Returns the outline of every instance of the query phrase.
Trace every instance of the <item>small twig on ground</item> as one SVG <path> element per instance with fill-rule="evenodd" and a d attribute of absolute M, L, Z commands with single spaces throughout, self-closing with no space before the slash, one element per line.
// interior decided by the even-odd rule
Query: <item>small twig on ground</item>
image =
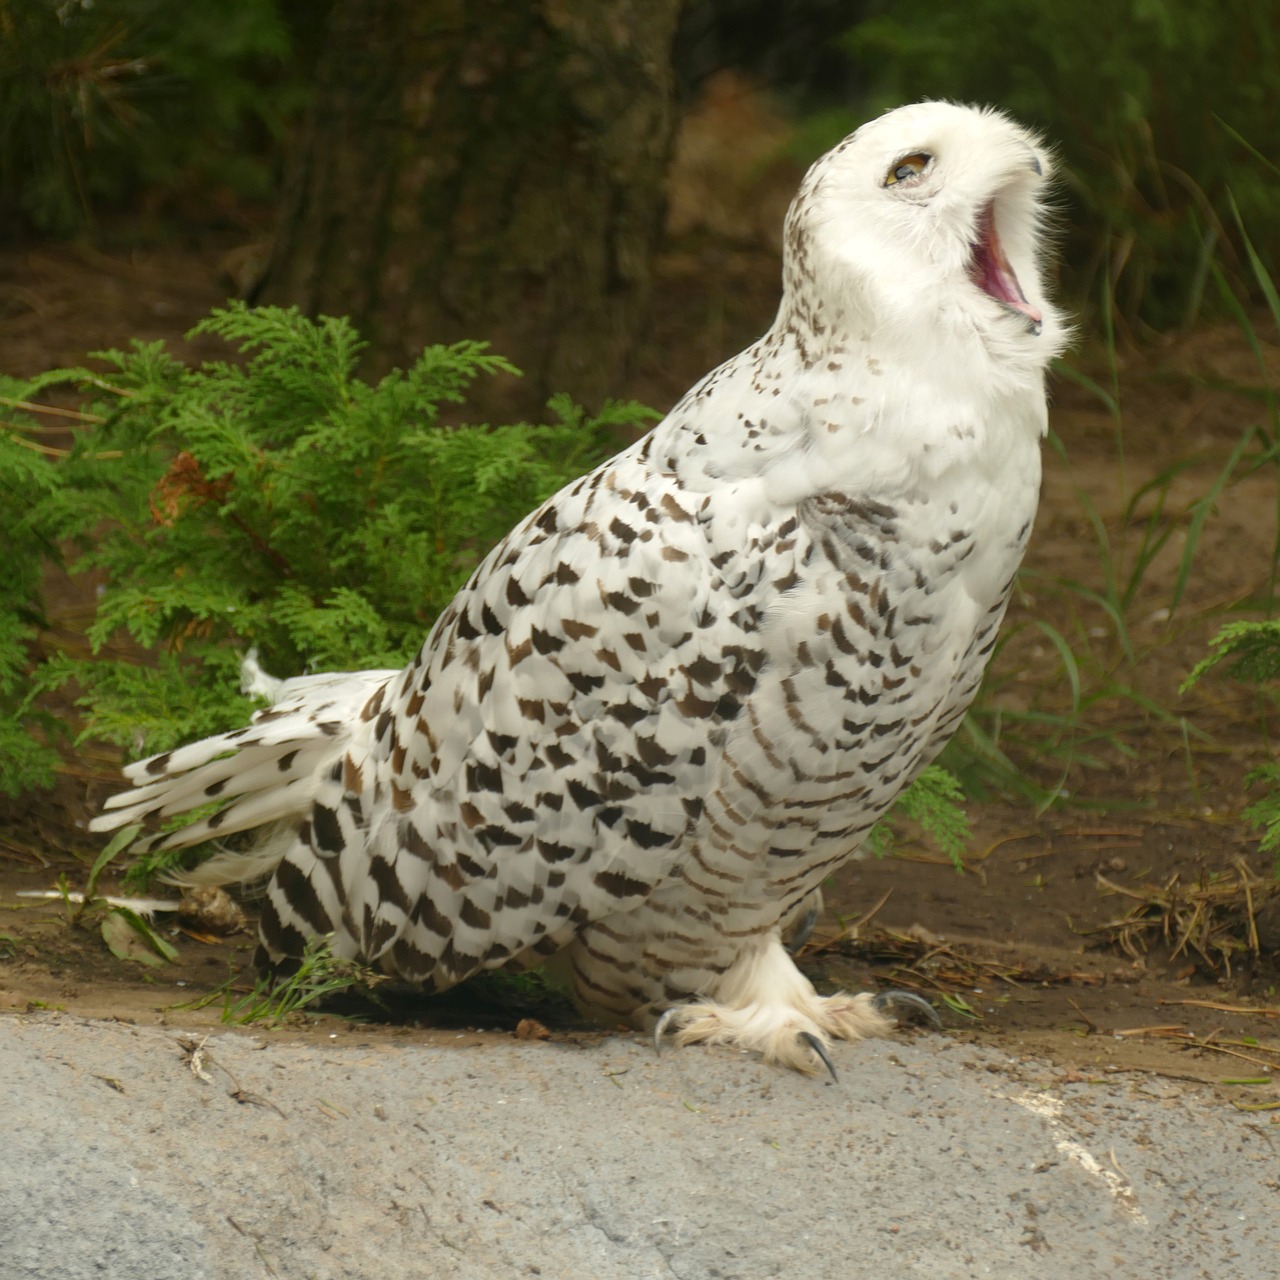
<path fill-rule="evenodd" d="M 1100 1029 L 1084 1011 L 1074 999 L 1068 997 L 1067 1001 L 1076 1011 L 1085 1025 L 1089 1035 L 1095 1035 L 1100 1034 Z"/>
<path fill-rule="evenodd" d="M 1223 1012 L 1255 1015 L 1270 1018 L 1280 1017 L 1280 1007 L 1237 1005 L 1229 1005 L 1211 1001 L 1192 999 L 1181 999 L 1177 1000 L 1159 999 L 1157 1004 L 1169 1006 L 1192 1006 Z"/>
<path fill-rule="evenodd" d="M 270 1100 L 244 1090 L 237 1078 L 222 1062 L 216 1060 L 204 1050 L 209 1037 L 207 1033 L 198 1043 L 191 1037 L 180 1037 L 178 1043 L 184 1052 L 186 1064 L 199 1079 L 206 1083 L 213 1083 L 212 1078 L 204 1068 L 206 1062 L 211 1066 L 215 1066 L 225 1074 L 234 1087 L 227 1093 L 230 1098 L 244 1105 L 254 1105 L 273 1109 L 283 1119 L 287 1118 L 282 1110 Z"/>

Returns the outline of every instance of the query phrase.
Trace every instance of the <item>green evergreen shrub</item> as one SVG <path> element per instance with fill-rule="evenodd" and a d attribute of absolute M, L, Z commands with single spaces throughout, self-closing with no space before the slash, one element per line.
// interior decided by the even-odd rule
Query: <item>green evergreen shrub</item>
<path fill-rule="evenodd" d="M 34 644 L 42 620 L 42 573 L 46 559 L 57 559 L 57 548 L 44 519 L 37 515 L 59 483 L 59 475 L 32 425 L 7 422 L 0 408 L 0 567 L 0 790 L 12 796 L 51 783 L 57 758 L 49 738 L 57 730 L 52 720 L 35 709 L 30 671 L 36 659 Z M 11 400 L 24 384 L 0 376 L 0 395 Z"/>
<path fill-rule="evenodd" d="M 80 548 L 72 569 L 103 579 L 89 638 L 98 656 L 90 660 L 55 659 L 39 675 L 44 687 L 74 679 L 81 689 L 85 737 L 110 740 L 140 755 L 244 722 L 254 706 L 238 692 L 239 658 L 252 646 L 275 676 L 404 664 L 481 555 L 530 509 L 617 447 L 611 432 L 644 424 L 653 413 L 635 404 L 608 404 L 593 418 L 561 396 L 552 399 L 550 424 L 446 427 L 438 422 L 442 405 L 461 404 L 473 379 L 512 368 L 478 342 L 429 347 L 408 371 L 394 371 L 372 386 L 353 376 L 362 343 L 345 318 L 310 321 L 295 311 L 233 304 L 215 312 L 193 332 L 222 335 L 248 359 L 188 368 L 156 342 L 99 354 L 109 371 L 57 370 L 20 388 L 23 400 L 56 384 L 74 384 L 85 396 L 86 423 L 38 510 L 41 524 Z M 148 659 L 105 658 L 103 646 L 122 631 Z"/>

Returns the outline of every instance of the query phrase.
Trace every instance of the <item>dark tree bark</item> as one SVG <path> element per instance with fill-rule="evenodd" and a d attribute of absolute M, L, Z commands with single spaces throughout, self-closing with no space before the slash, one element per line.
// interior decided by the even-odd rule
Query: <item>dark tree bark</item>
<path fill-rule="evenodd" d="M 674 127 L 671 46 L 681 0 L 335 0 L 318 69 L 315 106 L 288 180 L 287 211 L 258 297 L 265 301 L 296 303 L 310 314 L 349 314 L 372 344 L 368 373 L 408 363 L 426 343 L 482 338 L 525 371 L 524 380 L 502 378 L 479 390 L 479 408 L 490 414 L 537 416 L 550 393 L 564 389 L 590 407 L 622 389 L 628 356 L 648 303 L 651 257 L 661 225 L 662 187 Z"/>

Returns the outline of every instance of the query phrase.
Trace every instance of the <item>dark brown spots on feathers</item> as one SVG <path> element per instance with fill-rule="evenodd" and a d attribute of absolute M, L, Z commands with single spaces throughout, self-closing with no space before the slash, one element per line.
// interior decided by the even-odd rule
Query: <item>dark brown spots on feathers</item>
<path fill-rule="evenodd" d="M 487 601 L 484 601 L 481 608 L 481 621 L 486 632 L 491 635 L 501 635 L 505 628 L 491 609 Z"/>
<path fill-rule="evenodd" d="M 629 820 L 625 825 L 627 835 L 630 840 L 641 848 L 648 849 L 670 846 L 677 838 L 674 834 L 661 831 L 640 820 Z"/>
<path fill-rule="evenodd" d="M 691 690 L 675 702 L 681 714 L 692 720 L 699 720 L 704 719 L 712 715 L 716 708 L 716 702 L 699 698 Z"/>
<path fill-rule="evenodd" d="M 553 636 L 547 632 L 535 626 L 531 628 L 531 640 L 534 648 L 543 656 L 559 652 L 564 648 L 566 643 L 563 639 Z"/>
<path fill-rule="evenodd" d="M 641 735 L 636 738 L 635 745 L 636 752 L 645 765 L 653 768 L 669 765 L 676 761 L 677 756 L 661 747 L 654 737 Z"/>
<path fill-rule="evenodd" d="M 651 889 L 649 882 L 634 879 L 620 872 L 614 871 L 603 871 L 597 873 L 593 878 L 594 885 L 615 898 L 622 899 L 646 895 Z"/>
<path fill-rule="evenodd" d="M 472 878 L 467 877 L 457 862 L 436 862 L 435 867 L 435 872 L 438 878 L 451 889 L 456 891 L 466 887 L 470 883 Z"/>
<path fill-rule="evenodd" d="M 297 959 L 304 955 L 306 939 L 300 931 L 282 921 L 275 906 L 268 900 L 264 907 L 259 926 L 260 944 L 255 951 L 253 961 L 255 968 L 261 971 L 269 971 L 279 976 L 285 976 L 297 970 Z M 273 957 L 284 958 L 273 961 Z"/>
<path fill-rule="evenodd" d="M 630 728 L 647 717 L 649 713 L 646 709 L 630 703 L 621 703 L 610 706 L 607 711 L 608 715 Z"/>
<path fill-rule="evenodd" d="M 501 794 L 503 790 L 503 775 L 501 769 L 476 761 L 468 764 L 465 771 L 467 792 L 492 792 Z"/>
<path fill-rule="evenodd" d="M 383 857 L 375 856 L 369 860 L 369 874 L 378 888 L 379 901 L 392 904 L 407 916 L 410 911 L 411 904 L 392 866 Z"/>
<path fill-rule="evenodd" d="M 602 676 L 593 676 L 578 672 L 567 672 L 567 677 L 570 683 L 579 694 L 588 695 L 594 692 L 604 685 L 606 679 Z"/>
<path fill-rule="evenodd" d="M 721 670 L 720 665 L 705 654 L 700 654 L 694 661 L 680 668 L 681 672 L 697 683 L 710 685 L 719 677 Z"/>
<path fill-rule="evenodd" d="M 577 779 L 570 779 L 567 788 L 570 796 L 579 809 L 584 811 L 602 805 L 605 797 L 599 792 L 593 790 Z"/>
<path fill-rule="evenodd" d="M 492 923 L 491 915 L 477 906 L 468 898 L 464 898 L 459 909 L 459 918 L 465 924 L 478 930 L 488 930 Z"/>
<path fill-rule="evenodd" d="M 386 690 L 386 686 L 382 685 L 366 703 L 360 714 L 361 721 L 367 721 L 371 719 L 381 711 Z"/>
<path fill-rule="evenodd" d="M 517 847 L 523 844 L 523 837 L 517 832 L 513 831 L 506 827 L 495 824 L 491 824 L 476 830 L 476 839 L 480 842 L 487 852 L 491 852 L 496 847 Z"/>
<path fill-rule="evenodd" d="M 670 493 L 664 493 L 659 504 L 663 512 L 671 519 L 678 522 L 692 522 L 693 518 Z"/>
<path fill-rule="evenodd" d="M 608 607 L 627 616 L 633 615 L 639 610 L 640 606 L 638 602 L 624 593 L 619 591 L 603 592 L 603 599 Z"/>
<path fill-rule="evenodd" d="M 479 965 L 479 958 L 456 949 L 454 939 L 450 936 L 440 956 L 439 964 L 442 969 L 459 980 L 473 972 Z"/>
<path fill-rule="evenodd" d="M 415 904 L 412 917 L 415 923 L 420 924 L 430 932 L 441 938 L 448 938 L 452 933 L 453 928 L 452 921 L 443 914 L 428 895 L 422 894 Z"/>
<path fill-rule="evenodd" d="M 502 812 L 507 815 L 508 822 L 531 822 L 538 816 L 527 804 L 522 804 L 517 800 L 508 800 L 503 802 Z"/>
<path fill-rule="evenodd" d="M 357 795 L 365 789 L 365 774 L 361 772 L 360 766 L 348 755 L 344 755 L 342 762 L 342 786 Z M 403 768 L 404 760 L 404 748 L 397 743 L 396 749 L 399 754 L 399 764 L 394 763 L 394 754 L 392 768 L 398 773 Z"/>
<path fill-rule="evenodd" d="M 635 540 L 637 531 L 618 517 L 614 517 L 609 524 L 609 531 L 622 542 L 626 545 L 630 545 Z"/>
<path fill-rule="evenodd" d="M 715 713 L 717 720 L 723 723 L 733 722 L 741 711 L 741 703 L 733 695 L 725 693 L 716 703 Z"/>
<path fill-rule="evenodd" d="M 340 853 L 345 846 L 340 823 L 338 816 L 334 810 L 320 803 L 315 803 L 312 808 L 311 823 L 316 851 L 322 856 Z M 329 930 L 317 930 L 323 933 Z"/>
<path fill-rule="evenodd" d="M 309 878 L 287 857 L 276 869 L 273 879 L 273 886 L 281 893 L 291 909 L 308 927 L 313 934 L 322 936 L 333 931 L 334 925 L 322 905 Z"/>
<path fill-rule="evenodd" d="M 539 854 L 545 862 L 552 864 L 572 859 L 580 852 L 576 847 L 562 844 L 554 841 L 539 838 L 534 842 Z"/>
<path fill-rule="evenodd" d="M 425 839 L 412 822 L 405 821 L 400 832 L 400 847 L 415 857 L 429 861 L 435 855 Z"/>

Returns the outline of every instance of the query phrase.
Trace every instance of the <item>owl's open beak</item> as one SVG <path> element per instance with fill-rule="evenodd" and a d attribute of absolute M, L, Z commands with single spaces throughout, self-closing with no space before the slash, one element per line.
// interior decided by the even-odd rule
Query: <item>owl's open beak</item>
<path fill-rule="evenodd" d="M 1042 324 L 1042 314 L 1028 302 L 1015 274 L 1002 249 L 995 225 L 993 202 L 984 209 L 979 228 L 980 239 L 973 247 L 973 256 L 970 266 L 970 275 L 977 286 L 1008 309 L 1017 313 L 1025 318 L 1032 333 L 1039 334 Z"/>

